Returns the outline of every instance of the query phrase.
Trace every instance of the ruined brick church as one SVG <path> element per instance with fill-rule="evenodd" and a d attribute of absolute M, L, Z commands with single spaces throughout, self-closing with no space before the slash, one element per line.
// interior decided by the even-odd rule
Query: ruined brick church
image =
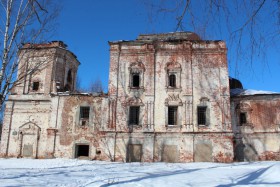
<path fill-rule="evenodd" d="M 229 78 L 227 60 L 227 49 L 224 41 L 216 41 L 202 40 L 197 34 L 189 32 L 139 35 L 137 40 L 109 42 L 110 48 L 110 64 L 108 94 L 96 93 L 92 94 L 80 93 L 76 91 L 76 80 L 78 67 L 80 63 L 77 58 L 67 47 L 63 42 L 58 41 L 42 44 L 25 44 L 19 52 L 18 82 L 12 90 L 6 103 L 0 151 L 0 157 L 59 158 L 85 158 L 99 160 L 131 162 L 200 162 L 204 161 L 211 162 L 251 161 L 260 160 L 280 160 L 280 94 L 264 92 L 247 92 L 243 88 L 241 82 L 233 78 Z"/>

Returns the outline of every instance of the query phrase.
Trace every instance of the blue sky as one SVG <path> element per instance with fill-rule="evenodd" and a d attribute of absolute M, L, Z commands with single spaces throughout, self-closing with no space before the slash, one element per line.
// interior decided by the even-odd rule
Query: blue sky
<path fill-rule="evenodd" d="M 102 1 L 94 0 L 61 0 L 62 8 L 58 21 L 58 26 L 57 31 L 52 38 L 52 40 L 61 40 L 65 42 L 70 50 L 76 54 L 81 64 L 79 68 L 79 75 L 82 87 L 86 87 L 90 82 L 100 78 L 106 90 L 107 90 L 109 71 L 109 48 L 108 41 L 123 40 L 131 40 L 136 39 L 139 34 L 173 32 L 175 27 L 174 17 L 166 15 L 158 15 L 157 12 L 152 12 L 139 0 L 106 0 Z M 236 77 L 242 81 L 244 87 L 249 89 L 266 90 L 280 92 L 280 88 L 278 80 L 280 80 L 280 65 L 278 52 L 276 47 L 274 47 L 266 51 L 266 63 L 263 63 L 263 59 L 256 54 L 254 58 L 253 66 L 247 63 L 243 63 L 241 59 L 238 63 L 238 69 L 236 69 L 233 49 L 228 48 L 229 53 L 228 57 L 230 76 Z M 213 32 L 209 32 L 206 39 L 219 40 L 224 40 L 228 43 L 230 42 L 227 36 L 223 34 Z M 192 28 L 187 28 L 187 30 L 192 31 Z"/>

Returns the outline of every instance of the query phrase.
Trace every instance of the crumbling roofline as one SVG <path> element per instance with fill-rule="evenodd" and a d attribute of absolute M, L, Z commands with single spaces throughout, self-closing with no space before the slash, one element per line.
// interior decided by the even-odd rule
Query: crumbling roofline
<path fill-rule="evenodd" d="M 179 39 L 176 39 L 172 40 L 153 40 L 155 41 L 149 40 L 126 40 L 112 41 L 108 41 L 109 46 L 110 45 L 117 44 L 122 44 L 122 43 L 135 45 L 137 44 L 139 45 L 152 44 L 156 42 L 163 42 L 168 43 L 168 42 L 172 43 L 176 43 L 189 42 L 195 44 L 200 43 L 204 43 L 208 44 L 213 43 L 225 42 L 222 40 L 193 40 Z"/>
<path fill-rule="evenodd" d="M 188 135 L 209 135 L 210 132 L 214 134 L 216 134 L 229 135 L 229 136 L 234 134 L 233 132 L 229 131 L 205 131 L 201 132 L 197 131 L 194 131 L 190 132 L 180 132 L 181 134 Z M 157 132 L 143 132 L 146 134 L 155 134 L 159 135 L 170 134 L 178 134 L 178 132 L 171 132 L 173 131 L 163 132 L 159 131 Z M 123 131 L 107 131 L 110 132 L 116 133 L 115 132 L 119 134 L 127 134 L 127 132 Z M 107 130 L 103 131 L 101 132 L 107 132 L 105 131 Z M 137 132 L 136 133 L 137 135 Z"/>
<path fill-rule="evenodd" d="M 51 47 L 46 47 L 32 48 L 34 47 L 28 48 L 23 48 L 19 49 L 19 53 L 24 50 L 39 50 L 54 49 L 60 49 L 64 50 L 68 52 L 72 55 L 73 55 L 73 56 L 77 61 L 79 64 L 80 66 L 81 62 L 77 59 L 77 57 L 74 53 L 67 49 L 62 47 L 57 46 L 53 46 Z"/>
<path fill-rule="evenodd" d="M 246 95 L 238 95 L 230 96 L 231 99 L 236 99 L 240 98 L 245 99 L 243 98 L 250 99 L 268 99 L 268 97 L 280 98 L 280 93 L 273 93 L 271 94 L 262 94 Z"/>
<path fill-rule="evenodd" d="M 59 92 L 55 93 L 51 93 L 51 96 L 82 96 L 97 97 L 104 97 L 104 98 L 108 97 L 108 94 L 96 93 L 96 95 L 92 93 L 76 93 L 62 92 Z"/>
<path fill-rule="evenodd" d="M 61 47 L 66 49 L 67 48 L 67 44 L 66 44 L 62 41 L 50 41 L 52 42 L 44 43 L 27 43 L 23 44 L 23 47 L 21 48 L 35 48 L 50 47 Z"/>

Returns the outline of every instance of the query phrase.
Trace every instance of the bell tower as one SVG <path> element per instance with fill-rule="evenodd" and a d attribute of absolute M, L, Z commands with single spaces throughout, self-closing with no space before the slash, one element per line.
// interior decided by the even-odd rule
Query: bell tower
<path fill-rule="evenodd" d="M 0 157 L 27 157 L 36 158 L 43 157 L 52 158 L 54 153 L 54 144 L 56 137 L 59 106 L 60 101 L 59 92 L 70 93 L 75 91 L 75 85 L 78 67 L 80 63 L 75 55 L 67 49 L 67 45 L 60 41 L 54 41 L 49 43 L 37 44 L 26 44 L 19 50 L 18 57 L 18 69 L 16 81 L 6 102 L 5 113 L 1 143 Z"/>
<path fill-rule="evenodd" d="M 53 41 L 53 42 L 41 44 L 31 44 L 29 43 L 25 44 L 19 52 L 19 60 L 17 80 L 15 85 L 12 91 L 12 94 L 22 95 L 31 94 L 42 94 L 44 95 L 52 93 L 63 92 L 74 92 L 78 67 L 80 63 L 75 55 L 67 49 L 67 45 L 60 41 Z"/>

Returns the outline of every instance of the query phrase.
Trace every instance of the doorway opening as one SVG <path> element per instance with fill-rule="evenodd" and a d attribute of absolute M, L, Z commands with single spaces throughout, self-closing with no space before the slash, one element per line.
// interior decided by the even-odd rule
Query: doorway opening
<path fill-rule="evenodd" d="M 75 158 L 84 157 L 89 157 L 89 145 L 86 145 L 82 144 L 84 145 L 76 145 L 75 151 L 76 155 L 75 153 Z"/>
<path fill-rule="evenodd" d="M 142 152 L 142 145 L 140 144 L 130 144 L 128 145 L 127 154 L 127 162 L 141 162 Z"/>

